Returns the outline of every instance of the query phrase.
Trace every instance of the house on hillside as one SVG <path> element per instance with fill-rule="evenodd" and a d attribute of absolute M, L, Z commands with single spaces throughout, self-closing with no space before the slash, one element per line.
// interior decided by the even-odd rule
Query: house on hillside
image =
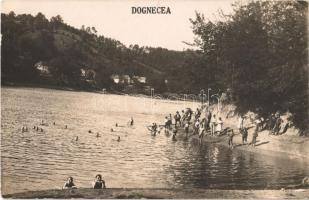
<path fill-rule="evenodd" d="M 111 78 L 114 82 L 114 83 L 119 84 L 119 83 L 122 84 L 128 84 L 126 85 L 132 84 L 134 83 L 133 79 L 128 75 L 119 75 L 115 74 L 117 75 L 112 75 Z"/>
<path fill-rule="evenodd" d="M 81 78 L 87 81 L 94 81 L 96 76 L 96 72 L 95 71 L 91 69 L 81 68 L 80 70 L 80 74 Z"/>
<path fill-rule="evenodd" d="M 80 70 L 80 75 L 81 77 L 85 77 L 86 75 L 86 70 L 82 68 Z"/>
<path fill-rule="evenodd" d="M 133 76 L 133 80 L 134 80 L 140 83 L 144 83 L 145 85 L 146 81 L 146 77 L 140 76 Z"/>
<path fill-rule="evenodd" d="M 133 84 L 133 81 L 129 75 L 122 75 L 121 78 L 121 83 L 128 84 Z"/>
<path fill-rule="evenodd" d="M 39 71 L 40 75 L 40 76 L 45 77 L 51 77 L 51 73 L 49 67 L 50 66 L 44 65 L 43 64 L 41 61 L 35 64 L 35 68 Z"/>
<path fill-rule="evenodd" d="M 111 78 L 112 79 L 114 83 L 118 84 L 120 82 L 120 78 L 119 75 L 112 75 Z"/>
<path fill-rule="evenodd" d="M 93 69 L 81 68 L 80 71 L 80 76 L 82 81 L 84 81 L 84 86 L 87 87 L 95 88 L 96 86 L 96 73 Z"/>
<path fill-rule="evenodd" d="M 112 79 L 114 83 L 119 84 L 119 83 L 124 84 L 128 84 L 126 85 L 134 84 L 132 85 L 139 83 L 145 84 L 147 79 L 145 78 L 147 77 L 139 76 L 133 76 L 132 78 L 128 75 L 121 75 L 115 74 L 111 76 L 111 80 Z"/>

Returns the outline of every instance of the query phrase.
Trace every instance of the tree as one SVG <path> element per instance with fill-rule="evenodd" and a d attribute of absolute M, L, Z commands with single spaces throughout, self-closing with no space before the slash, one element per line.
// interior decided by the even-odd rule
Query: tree
<path fill-rule="evenodd" d="M 63 20 L 61 16 L 59 15 L 55 15 L 57 16 L 51 17 L 50 21 L 54 31 L 60 27 L 63 23 Z"/>
<path fill-rule="evenodd" d="M 239 110 L 246 111 L 259 109 L 260 114 L 265 115 L 278 110 L 282 112 L 289 111 L 293 113 L 295 124 L 302 129 L 308 129 L 307 123 L 303 123 L 308 120 L 308 100 L 307 85 L 308 79 L 306 75 L 308 73 L 307 30 L 307 19 L 308 7 L 295 1 L 287 1 L 283 2 L 271 1 L 262 2 L 259 1 L 255 2 L 251 2 L 245 5 L 238 3 L 234 4 L 234 14 L 226 17 L 224 20 L 216 22 L 206 21 L 202 14 L 196 13 L 195 19 L 191 21 L 193 27 L 193 31 L 196 36 L 195 42 L 201 49 L 206 62 L 197 64 L 195 69 L 203 73 L 203 66 L 208 66 L 214 78 L 208 81 L 216 85 L 220 88 L 231 88 L 233 93 L 234 101 Z M 206 70 L 203 74 L 210 71 Z"/>

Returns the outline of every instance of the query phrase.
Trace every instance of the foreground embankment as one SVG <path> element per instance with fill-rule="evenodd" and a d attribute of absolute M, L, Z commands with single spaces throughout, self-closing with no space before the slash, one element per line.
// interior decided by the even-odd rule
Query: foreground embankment
<path fill-rule="evenodd" d="M 209 199 L 216 198 L 241 199 L 256 198 L 263 199 L 270 198 L 281 199 L 285 198 L 292 199 L 292 198 L 299 199 L 309 198 L 309 189 L 283 190 L 220 190 L 198 189 L 131 189 L 113 188 L 102 190 L 97 190 L 85 188 L 69 190 L 52 190 L 38 191 L 19 193 L 7 195 L 2 196 L 5 198 L 15 198 L 19 199 L 24 198 L 59 198 L 63 199 L 70 198 L 103 199 L 108 199 L 123 198 L 127 199 L 134 198 L 136 199 L 141 198 L 154 198 L 159 199 L 164 198 L 170 199 L 175 198 L 192 199 L 205 198 Z"/>

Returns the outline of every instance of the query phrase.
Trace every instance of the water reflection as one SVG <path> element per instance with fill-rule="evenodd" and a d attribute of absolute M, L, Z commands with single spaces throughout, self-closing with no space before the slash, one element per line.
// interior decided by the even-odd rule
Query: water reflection
<path fill-rule="evenodd" d="M 306 173 L 308 173 L 308 168 L 298 169 L 301 164 L 294 160 L 295 164 L 291 165 L 291 161 L 283 158 L 274 157 L 270 157 L 263 155 L 240 151 L 233 151 L 228 148 L 215 146 L 214 144 L 202 145 L 199 152 L 195 151 L 196 147 L 191 148 L 191 151 L 177 151 L 184 153 L 183 158 L 174 159 L 171 159 L 172 164 L 168 170 L 168 172 L 173 171 L 178 175 L 174 177 L 175 181 L 181 186 L 186 187 L 211 188 L 232 189 L 246 189 L 250 188 L 259 189 L 277 189 L 282 187 L 287 184 L 299 183 Z"/>

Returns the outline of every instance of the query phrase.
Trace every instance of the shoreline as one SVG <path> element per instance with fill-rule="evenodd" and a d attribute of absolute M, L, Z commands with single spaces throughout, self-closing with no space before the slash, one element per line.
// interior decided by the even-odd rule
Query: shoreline
<path fill-rule="evenodd" d="M 305 161 L 309 166 L 309 137 L 303 136 L 298 136 L 298 131 L 295 127 L 291 127 L 283 134 L 275 136 L 276 135 L 269 135 L 269 130 L 265 130 L 259 131 L 255 147 L 246 144 L 242 145 L 242 136 L 239 132 L 237 127 L 238 121 L 238 116 L 227 117 L 229 112 L 228 108 L 232 105 L 224 105 L 220 112 L 214 113 L 215 114 L 223 119 L 223 128 L 230 128 L 234 130 L 234 134 L 233 141 L 234 147 L 232 150 L 237 150 L 250 152 L 264 154 L 271 156 L 282 156 L 289 159 L 295 159 Z M 216 143 L 225 147 L 229 147 L 228 142 L 228 135 L 215 136 L 211 136 L 208 134 L 206 134 L 203 139 L 203 144 L 212 143 Z M 251 143 L 254 131 L 251 127 L 248 131 L 247 144 Z M 189 135 L 194 138 L 199 139 L 197 135 L 192 135 L 193 131 L 191 127 L 190 129 Z M 180 128 L 180 132 L 185 136 L 184 130 Z M 213 105 L 211 110 L 215 110 L 214 105 Z"/>
<path fill-rule="evenodd" d="M 258 138 L 257 146 L 253 147 L 247 144 L 243 145 L 241 141 L 241 135 L 239 134 L 235 134 L 233 141 L 234 145 L 233 149 L 230 150 L 235 151 L 246 151 L 248 152 L 262 154 L 267 155 L 273 157 L 284 157 L 290 159 L 303 160 L 308 162 L 309 165 L 309 153 L 300 154 L 300 152 L 291 152 L 291 149 L 285 147 L 289 146 L 289 144 L 280 144 L 282 146 L 278 146 L 279 144 L 274 144 L 274 139 L 271 144 L 269 141 L 265 141 L 265 139 L 262 139 Z M 210 143 L 211 144 L 216 144 L 229 148 L 228 143 L 228 136 L 225 135 L 221 136 L 212 136 L 206 135 L 203 139 L 203 144 L 206 145 Z M 309 138 L 302 138 L 299 140 L 304 140 L 302 146 L 309 146 Z M 189 139 L 199 140 L 198 135 L 190 135 L 189 133 Z M 180 130 L 181 134 L 185 135 L 184 130 Z M 248 137 L 248 141 L 249 143 L 251 139 L 251 135 L 249 139 Z M 306 153 L 308 150 L 308 148 L 306 148 Z M 267 147 L 266 144 L 270 144 Z M 297 144 L 297 146 L 299 145 L 301 144 Z"/>
<path fill-rule="evenodd" d="M 259 132 L 259 136 L 257 138 L 257 142 L 255 147 L 247 144 L 242 145 L 242 136 L 238 132 L 238 130 L 233 127 L 235 136 L 234 134 L 233 140 L 234 148 L 231 149 L 231 151 L 243 151 L 267 155 L 273 157 L 283 157 L 289 159 L 299 160 L 305 162 L 309 165 L 309 138 L 304 136 L 290 135 L 282 135 L 276 136 L 272 135 L 268 135 L 268 131 L 263 131 Z M 211 136 L 207 133 L 203 138 L 202 145 L 215 144 L 229 148 L 227 135 L 215 136 Z M 191 127 L 188 136 L 188 140 L 199 140 L 199 136 L 197 134 L 193 135 L 193 131 Z M 179 134 L 176 138 L 183 140 L 185 137 L 185 133 L 183 129 L 179 129 L 178 132 Z M 248 130 L 248 138 L 247 140 L 250 144 L 253 134 L 253 130 Z M 231 127 L 230 125 L 226 127 Z"/>
<path fill-rule="evenodd" d="M 1 87 L 16 88 L 35 88 L 50 89 L 66 91 L 77 92 L 89 92 L 100 93 L 103 91 L 92 89 L 88 89 L 90 90 L 85 89 L 75 88 L 63 86 L 52 85 L 44 84 L 40 84 L 28 83 L 30 84 L 23 83 L 5 82 L 6 83 L 1 83 Z"/>
<path fill-rule="evenodd" d="M 178 198 L 187 199 L 215 198 L 226 199 L 224 198 L 233 199 L 245 199 L 252 198 L 267 199 L 271 198 L 280 199 L 286 198 L 290 199 L 294 198 L 299 199 L 303 199 L 308 198 L 309 194 L 309 189 L 277 190 L 225 190 L 189 188 L 178 188 L 180 189 L 172 188 L 168 189 L 162 188 L 155 189 L 141 188 L 115 188 L 101 189 L 81 188 L 76 189 L 65 189 L 67 190 L 56 189 L 37 191 L 31 191 L 19 193 L 2 195 L 3 198 L 23 199 L 24 198 L 49 198 L 62 199 L 75 198 L 98 199 L 139 199 L 143 198 L 152 199 L 162 199 L 160 198 L 169 199 L 180 199 Z"/>

